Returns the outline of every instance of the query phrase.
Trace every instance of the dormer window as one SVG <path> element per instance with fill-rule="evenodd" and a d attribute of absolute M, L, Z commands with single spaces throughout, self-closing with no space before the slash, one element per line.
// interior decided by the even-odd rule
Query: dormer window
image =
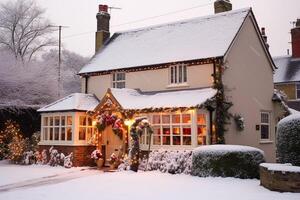
<path fill-rule="evenodd" d="M 187 81 L 187 69 L 186 65 L 182 64 L 177 64 L 179 65 L 171 66 L 170 69 L 170 84 L 177 84 L 186 83 Z"/>
<path fill-rule="evenodd" d="M 121 72 L 123 73 L 116 73 L 112 74 L 113 78 L 112 76 L 112 87 L 115 88 L 125 88 L 125 73 Z"/>

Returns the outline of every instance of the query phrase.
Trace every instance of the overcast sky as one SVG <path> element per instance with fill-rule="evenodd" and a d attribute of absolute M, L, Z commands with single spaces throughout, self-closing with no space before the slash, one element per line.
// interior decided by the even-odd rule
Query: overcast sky
<path fill-rule="evenodd" d="M 121 10 L 112 10 L 111 17 L 111 33 L 118 31 L 147 26 L 157 24 L 213 14 L 213 4 L 214 0 L 186 0 L 182 1 L 168 0 L 153 0 L 149 1 L 141 0 L 36 0 L 40 6 L 46 9 L 46 15 L 54 24 L 68 26 L 70 27 L 63 30 L 63 42 L 64 48 L 71 50 L 86 56 L 92 56 L 94 52 L 94 42 L 96 26 L 96 14 L 98 10 L 98 4 L 105 4 L 122 8 Z M 290 29 L 294 26 L 290 23 L 300 17 L 300 0 L 231 0 L 234 9 L 238 9 L 248 7 L 252 7 L 260 27 L 266 27 L 266 31 L 270 46 L 270 51 L 273 56 L 286 55 L 287 49 L 290 48 Z M 196 8 L 152 19 L 125 25 L 119 25 L 125 23 L 134 21 L 145 18 L 161 15 L 175 11 L 187 9 L 192 7 Z"/>

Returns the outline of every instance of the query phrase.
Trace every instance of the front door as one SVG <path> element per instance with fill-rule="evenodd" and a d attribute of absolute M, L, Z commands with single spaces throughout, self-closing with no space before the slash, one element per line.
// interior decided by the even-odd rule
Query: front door
<path fill-rule="evenodd" d="M 113 132 L 112 127 L 112 126 L 107 126 L 103 132 L 102 135 L 102 143 L 105 147 L 105 166 L 109 166 L 109 160 L 112 153 L 115 153 L 117 156 L 123 152 L 119 152 L 122 151 L 123 151 L 123 141 Z"/>

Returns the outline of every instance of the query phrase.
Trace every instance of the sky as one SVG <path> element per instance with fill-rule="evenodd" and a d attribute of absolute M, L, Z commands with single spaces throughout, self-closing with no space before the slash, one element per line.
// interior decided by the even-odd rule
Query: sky
<path fill-rule="evenodd" d="M 62 42 L 64 48 L 75 52 L 85 56 L 91 56 L 94 54 L 95 44 L 94 45 L 96 26 L 96 15 L 99 4 L 106 4 L 110 6 L 122 8 L 111 10 L 111 33 L 119 31 L 137 28 L 185 19 L 213 14 L 214 13 L 213 4 L 214 0 L 186 0 L 182 1 L 166 0 L 153 0 L 149 1 L 141 0 L 36 0 L 38 5 L 46 9 L 46 17 L 50 19 L 54 24 L 68 26 L 62 30 Z M 287 54 L 287 49 L 291 49 L 290 38 L 290 30 L 293 26 L 292 22 L 300 17 L 300 0 L 231 0 L 234 9 L 238 9 L 248 7 L 252 7 L 257 20 L 260 27 L 265 27 L 272 56 L 279 56 Z M 146 18 L 151 18 L 150 20 L 142 20 L 136 23 L 127 23 Z M 162 16 L 160 17 L 152 18 L 154 16 Z M 172 14 L 164 15 L 171 12 Z M 173 12 L 181 10 L 181 12 Z"/>

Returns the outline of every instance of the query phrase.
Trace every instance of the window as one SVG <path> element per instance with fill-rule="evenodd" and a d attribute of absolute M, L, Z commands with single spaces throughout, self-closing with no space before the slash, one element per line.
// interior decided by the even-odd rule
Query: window
<path fill-rule="evenodd" d="M 176 113 L 168 114 L 162 113 L 164 114 L 156 114 L 152 115 L 153 136 L 152 141 L 153 145 L 171 145 L 175 146 L 184 145 L 191 145 L 192 143 L 191 135 L 192 131 L 191 126 L 191 114 L 187 113 Z M 145 138 L 141 138 L 141 144 L 148 144 L 146 139 L 146 135 Z"/>
<path fill-rule="evenodd" d="M 186 83 L 187 81 L 187 69 L 186 65 L 182 64 L 178 64 L 180 65 L 171 66 L 170 69 L 170 84 L 175 84 Z"/>
<path fill-rule="evenodd" d="M 72 116 L 60 116 L 55 115 L 51 116 L 44 116 L 43 119 L 43 125 L 42 129 L 43 133 L 43 140 L 46 141 L 71 141 L 72 139 Z"/>
<path fill-rule="evenodd" d="M 261 138 L 262 140 L 266 140 L 270 139 L 270 113 L 268 112 L 261 112 L 261 129 L 260 127 L 261 133 Z"/>
<path fill-rule="evenodd" d="M 84 140 L 88 141 L 92 136 L 94 131 L 94 128 L 92 124 L 92 118 L 91 118 L 87 116 L 80 116 L 79 119 L 79 132 L 78 139 L 80 140 Z"/>
<path fill-rule="evenodd" d="M 206 143 L 206 135 L 207 131 L 206 126 L 206 115 L 204 114 L 197 114 L 197 144 L 200 145 L 205 145 Z"/>
<path fill-rule="evenodd" d="M 297 83 L 296 86 L 296 99 L 300 99 L 300 83 Z"/>
<path fill-rule="evenodd" d="M 125 88 L 125 73 L 114 73 L 113 76 L 112 87 L 115 88 Z"/>

